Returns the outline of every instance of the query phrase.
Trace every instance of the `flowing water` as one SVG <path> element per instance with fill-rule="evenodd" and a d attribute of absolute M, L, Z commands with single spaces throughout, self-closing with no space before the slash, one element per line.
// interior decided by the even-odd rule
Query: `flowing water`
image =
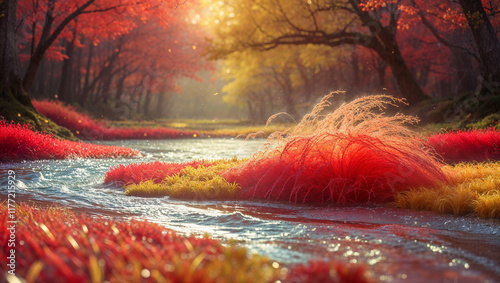
<path fill-rule="evenodd" d="M 250 250 L 286 264 L 304 263 L 311 259 L 334 259 L 356 263 L 366 263 L 378 280 L 392 282 L 500 282 L 500 221 L 479 219 L 472 216 L 460 217 L 392 208 L 388 206 L 310 206 L 260 201 L 183 201 L 164 198 L 127 197 L 118 185 L 103 185 L 104 173 L 111 167 L 121 164 L 156 161 L 177 162 L 190 161 L 194 159 L 215 159 L 237 157 L 247 157 L 258 150 L 264 140 L 207 139 L 203 140 L 183 140 L 155 141 L 118 141 L 105 143 L 133 148 L 141 151 L 144 156 L 133 158 L 56 160 L 0 164 L 1 199 L 6 199 L 7 170 L 14 170 L 17 178 L 17 200 L 32 200 L 42 203 L 54 203 L 98 215 L 132 217 L 159 223 L 186 235 L 202 235 L 206 233 L 217 239 L 226 240 L 233 239 Z"/>

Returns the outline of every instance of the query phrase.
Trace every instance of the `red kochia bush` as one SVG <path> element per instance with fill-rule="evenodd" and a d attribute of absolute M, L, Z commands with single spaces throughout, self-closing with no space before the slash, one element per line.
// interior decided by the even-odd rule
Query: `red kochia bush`
<path fill-rule="evenodd" d="M 76 136 L 82 139 L 91 140 L 105 140 L 128 139 L 162 139 L 185 138 L 189 137 L 199 133 L 192 131 L 183 131 L 166 128 L 110 128 L 96 121 L 88 115 L 78 112 L 76 108 L 70 105 L 65 105 L 59 101 L 51 101 L 45 100 L 39 101 L 33 100 L 33 105 L 38 111 L 52 120 L 57 124 L 66 127 Z"/>
<path fill-rule="evenodd" d="M 50 135 L 36 132 L 32 130 L 28 125 L 21 125 L 13 123 L 8 124 L 0 120 L 0 161 L 16 161 L 46 159 L 63 159 L 72 157 L 97 158 L 132 156 L 139 155 L 139 152 L 131 149 L 120 147 L 90 144 L 82 142 L 76 142 L 59 140 Z"/>
<path fill-rule="evenodd" d="M 129 183 L 137 184 L 143 181 L 152 180 L 156 183 L 160 183 L 167 177 L 178 173 L 183 169 L 188 166 L 196 168 L 200 166 L 210 166 L 214 164 L 214 162 L 208 161 L 195 161 L 179 163 L 170 163 L 155 161 L 157 162 L 145 163 L 137 163 L 125 165 L 119 165 L 108 170 L 105 175 L 105 183 L 115 182 L 122 184 L 131 184 Z"/>
<path fill-rule="evenodd" d="M 427 143 L 448 163 L 454 163 L 475 161 L 480 162 L 488 160 L 500 160 L 500 132 L 492 128 L 485 130 L 475 130 L 452 132 L 443 133 L 430 136 L 427 140 Z"/>
<path fill-rule="evenodd" d="M 285 137 L 281 135 L 270 140 L 268 149 L 253 156 L 248 162 L 227 171 L 222 174 L 228 181 L 240 184 L 242 188 L 240 195 L 245 198 L 254 198 L 313 203 L 358 203 L 391 201 L 398 191 L 411 187 L 431 185 L 438 181 L 446 181 L 446 177 L 441 168 L 441 164 L 428 152 L 428 148 L 416 137 L 414 133 L 401 124 L 408 122 L 413 122 L 417 119 L 399 114 L 388 118 L 379 112 L 388 104 L 393 105 L 397 100 L 388 96 L 371 96 L 358 99 L 348 104 L 344 104 L 332 113 L 325 116 L 319 115 L 329 103 L 330 94 L 317 105 L 311 114 L 305 116 L 299 125 Z"/>

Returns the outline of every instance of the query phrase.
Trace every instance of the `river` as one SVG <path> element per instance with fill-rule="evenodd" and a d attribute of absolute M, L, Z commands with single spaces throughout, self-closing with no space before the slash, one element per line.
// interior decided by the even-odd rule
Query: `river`
<path fill-rule="evenodd" d="M 151 141 L 142 140 L 99 142 L 103 144 L 124 146 L 139 150 L 144 156 L 131 158 L 50 160 L 0 164 L 1 199 L 6 199 L 7 170 L 15 170 L 17 179 L 17 199 L 33 200 L 39 203 L 54 203 L 77 210 L 84 210 L 93 215 L 142 219 L 158 223 L 186 235 L 207 233 L 212 237 L 225 241 L 232 239 L 254 252 L 288 264 L 306 262 L 311 259 L 333 259 L 367 264 L 377 280 L 391 282 L 500 282 L 500 221 L 479 219 L 473 216 L 461 217 L 424 212 L 396 209 L 389 206 L 310 206 L 260 201 L 185 201 L 163 198 L 127 197 L 119 186 L 103 184 L 105 172 L 111 167 L 121 164 L 158 161 L 181 162 L 197 159 L 244 158 L 256 152 L 264 142 L 263 140 L 207 139 L 182 139 Z"/>

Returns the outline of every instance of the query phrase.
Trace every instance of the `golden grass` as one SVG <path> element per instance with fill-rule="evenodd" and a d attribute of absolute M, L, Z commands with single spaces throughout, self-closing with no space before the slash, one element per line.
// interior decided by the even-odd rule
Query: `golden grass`
<path fill-rule="evenodd" d="M 432 187 L 424 187 L 414 188 L 407 191 L 401 192 L 397 195 L 394 202 L 397 207 L 418 210 L 428 210 L 447 214 L 464 215 L 474 213 L 482 218 L 500 218 L 500 162 L 490 162 L 477 164 L 463 163 L 453 166 L 445 166 L 444 170 L 449 176 L 449 183 L 441 183 Z"/>
<path fill-rule="evenodd" d="M 175 198 L 190 199 L 234 199 L 239 188 L 239 185 L 235 183 L 230 183 L 218 174 L 219 173 L 243 162 L 245 160 L 229 159 L 218 160 L 215 165 L 206 167 L 202 166 L 195 168 L 189 166 L 180 171 L 180 173 L 167 177 L 160 183 L 156 184 L 151 180 L 146 181 L 138 184 L 132 184 L 125 187 L 125 194 L 131 196 L 155 197 L 168 196 Z"/>

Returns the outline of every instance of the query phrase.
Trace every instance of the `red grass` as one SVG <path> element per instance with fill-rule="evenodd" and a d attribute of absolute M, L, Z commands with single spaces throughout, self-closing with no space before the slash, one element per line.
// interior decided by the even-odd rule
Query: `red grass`
<path fill-rule="evenodd" d="M 427 143 L 448 163 L 454 163 L 475 161 L 480 162 L 491 160 L 500 160 L 500 132 L 492 128 L 485 130 L 478 130 L 480 129 L 466 131 L 450 132 L 430 136 L 427 140 Z"/>
<path fill-rule="evenodd" d="M 76 110 L 76 108 L 70 105 L 64 105 L 61 101 L 36 100 L 32 100 L 33 106 L 41 113 L 59 125 L 68 128 L 76 137 L 87 139 L 100 139 L 102 132 L 105 127 L 86 114 L 81 113 Z"/>
<path fill-rule="evenodd" d="M 221 275 L 221 270 L 206 270 L 216 262 L 233 260 L 237 264 L 248 260 L 246 251 L 233 247 L 226 248 L 217 241 L 211 239 L 179 236 L 174 232 L 159 225 L 145 221 L 120 221 L 99 218 L 95 219 L 84 214 L 79 215 L 60 209 L 41 210 L 25 205 L 18 205 L 15 216 L 19 221 L 15 229 L 16 244 L 15 251 L 16 275 L 26 278 L 30 276 L 29 268 L 38 262 L 43 263 L 43 268 L 36 276 L 37 282 L 91 282 L 100 282 L 105 279 L 115 282 L 142 282 L 145 278 L 156 279 L 163 277 L 170 282 L 215 282 L 217 274 Z M 10 254 L 8 246 L 9 230 L 7 206 L 1 205 L 1 219 L 0 228 L 3 232 L 0 237 L 1 248 L 0 254 L 3 270 L 7 266 L 6 259 Z M 141 274 L 146 269 L 148 277 Z M 246 267 L 234 267 L 240 271 Z M 231 268 L 231 262 L 228 262 L 226 267 Z"/>
<path fill-rule="evenodd" d="M 310 203 L 351 203 L 382 202 L 391 201 L 396 193 L 409 187 L 413 187 L 433 184 L 438 180 L 446 180 L 438 164 L 426 159 L 425 151 L 409 152 L 402 144 L 367 135 L 332 133 L 324 133 L 306 137 L 297 137 L 289 141 L 283 149 L 267 155 L 263 158 L 255 159 L 241 166 L 229 170 L 222 175 L 229 183 L 236 182 L 244 189 L 240 195 L 244 198 L 251 198 L 281 200 L 295 202 L 300 201 Z"/>
<path fill-rule="evenodd" d="M 201 160 L 203 161 L 195 161 L 180 163 L 153 162 L 149 163 L 143 163 L 123 165 L 119 165 L 110 169 L 105 175 L 105 183 L 115 182 L 122 184 L 137 184 L 143 181 L 152 180 L 156 183 L 160 183 L 167 177 L 178 173 L 183 169 L 188 166 L 196 168 L 200 166 L 210 166 L 214 164 L 214 162 Z"/>
<path fill-rule="evenodd" d="M 293 267 L 287 272 L 287 268 L 274 268 L 271 260 L 257 255 L 249 255 L 245 249 L 233 246 L 223 246 L 219 241 L 207 238 L 184 237 L 158 224 L 135 220 L 123 221 L 114 219 L 94 218 L 85 214 L 76 214 L 70 211 L 56 208 L 44 209 L 21 204 L 8 208 L 5 202 L 0 207 L 0 257 L 0 263 L 5 273 L 14 267 L 16 276 L 23 278 L 28 282 L 217 282 L 275 282 L 280 279 L 286 282 L 373 282 L 368 278 L 364 267 L 340 263 L 311 262 L 309 266 L 301 265 Z M 11 256 L 15 257 L 13 266 L 9 266 Z M 10 241 L 13 234 L 16 240 Z M 14 234 L 7 228 L 13 228 Z M 11 253 L 12 248 L 16 253 Z M 18 222 L 9 223 L 13 220 Z"/>
<path fill-rule="evenodd" d="M 192 131 L 183 131 L 166 128 L 110 128 L 96 121 L 88 115 L 78 112 L 74 106 L 66 105 L 59 101 L 51 101 L 45 100 L 39 101 L 33 100 L 33 105 L 39 112 L 52 120 L 57 124 L 66 127 L 76 136 L 82 139 L 91 140 L 105 140 L 128 139 L 165 139 L 184 138 L 191 137 L 195 134 L 199 135 L 199 133 Z"/>
<path fill-rule="evenodd" d="M 326 96 L 313 110 L 311 114 L 306 115 L 298 126 L 288 135 L 270 139 L 268 149 L 254 156 L 245 163 L 221 174 L 229 183 L 236 182 L 241 186 L 240 196 L 244 198 L 255 198 L 310 203 L 351 203 L 384 202 L 393 200 L 397 192 L 412 187 L 432 185 L 439 181 L 446 181 L 446 176 L 441 169 L 441 165 L 429 152 L 427 147 L 418 140 L 415 133 L 402 125 L 407 122 L 413 122 L 417 119 L 399 114 L 389 118 L 379 111 L 387 104 L 391 105 L 398 100 L 387 96 L 371 96 L 358 99 L 348 104 L 344 104 L 328 115 L 322 115 L 323 109 L 329 105 L 328 100 L 331 96 Z"/>
<path fill-rule="evenodd" d="M 91 158 L 104 158 L 113 157 L 134 156 L 139 154 L 139 152 L 127 148 L 111 146 L 88 144 L 83 142 L 75 142 L 56 139 L 53 136 L 33 131 L 27 124 L 23 126 L 13 123 L 8 124 L 0 120 L 0 146 L 1 150 L 0 157 L 0 161 L 17 161 L 28 160 L 51 159 L 62 159 L 74 157 Z"/>

